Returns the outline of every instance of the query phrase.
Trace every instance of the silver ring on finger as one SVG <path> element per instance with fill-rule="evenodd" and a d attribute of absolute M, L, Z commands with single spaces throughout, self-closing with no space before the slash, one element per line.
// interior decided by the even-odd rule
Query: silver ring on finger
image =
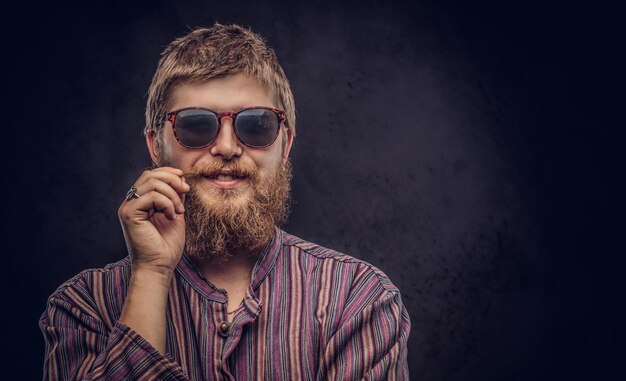
<path fill-rule="evenodd" d="M 137 193 L 137 189 L 133 184 L 126 194 L 125 199 L 127 201 L 128 201 L 134 198 L 138 198 L 141 196 Z"/>

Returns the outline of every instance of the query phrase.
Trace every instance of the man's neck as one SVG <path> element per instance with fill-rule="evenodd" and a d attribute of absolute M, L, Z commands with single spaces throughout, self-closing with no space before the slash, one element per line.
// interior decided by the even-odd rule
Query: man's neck
<path fill-rule="evenodd" d="M 234 288 L 247 288 L 251 281 L 251 275 L 253 267 L 257 260 L 257 256 L 247 254 L 238 254 L 231 257 L 224 261 L 217 262 L 205 259 L 197 258 L 192 258 L 192 260 L 199 269 L 206 279 L 219 289 L 229 291 Z"/>

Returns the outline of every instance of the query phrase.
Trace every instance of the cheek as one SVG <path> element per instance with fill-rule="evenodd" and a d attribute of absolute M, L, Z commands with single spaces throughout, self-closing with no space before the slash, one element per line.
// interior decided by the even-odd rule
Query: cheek
<path fill-rule="evenodd" d="M 164 165 L 186 170 L 190 169 L 196 161 L 200 160 L 203 155 L 203 153 L 199 151 L 191 152 L 183 147 L 175 140 L 166 140 L 162 151 L 163 155 L 161 161 L 161 165 Z"/>
<path fill-rule="evenodd" d="M 271 151 L 265 152 L 257 157 L 253 158 L 256 163 L 259 170 L 268 172 L 272 172 L 282 165 L 282 148 L 279 143 L 271 148 Z"/>

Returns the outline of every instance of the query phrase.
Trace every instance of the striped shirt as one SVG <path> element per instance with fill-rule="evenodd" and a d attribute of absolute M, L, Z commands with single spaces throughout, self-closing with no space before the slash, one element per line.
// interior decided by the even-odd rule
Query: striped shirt
<path fill-rule="evenodd" d="M 229 324 L 227 316 L 227 295 L 207 281 L 187 256 L 183 255 L 171 283 L 167 311 L 167 353 L 162 354 L 132 329 L 119 321 L 132 270 L 129 257 L 100 269 L 86 270 L 63 284 L 50 297 L 39 323 L 46 342 L 44 379 L 55 380 L 376 380 L 408 380 L 407 341 L 410 330 L 409 315 L 402 303 L 399 291 L 379 269 L 365 262 L 303 240 L 277 229 L 274 239 L 262 253 L 254 267 L 251 282 L 241 306 Z"/>

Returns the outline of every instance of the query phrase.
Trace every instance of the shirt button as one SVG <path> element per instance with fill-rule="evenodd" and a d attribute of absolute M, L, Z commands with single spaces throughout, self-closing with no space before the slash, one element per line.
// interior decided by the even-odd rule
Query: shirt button
<path fill-rule="evenodd" d="M 227 336 L 229 331 L 230 325 L 228 322 L 224 321 L 220 323 L 218 329 L 219 327 L 219 333 L 223 336 Z"/>

